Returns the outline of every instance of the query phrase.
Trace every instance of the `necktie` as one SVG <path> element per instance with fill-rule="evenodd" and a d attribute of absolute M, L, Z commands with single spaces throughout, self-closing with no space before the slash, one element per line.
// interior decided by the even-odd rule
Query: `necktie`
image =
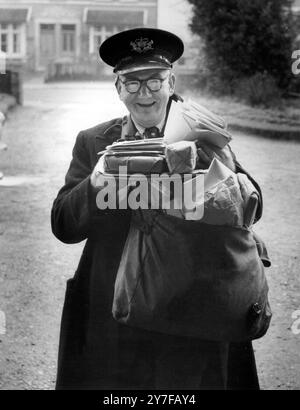
<path fill-rule="evenodd" d="M 158 138 L 160 137 L 160 133 L 158 128 L 156 127 L 149 127 L 151 128 L 146 128 L 144 132 L 145 138 Z"/>

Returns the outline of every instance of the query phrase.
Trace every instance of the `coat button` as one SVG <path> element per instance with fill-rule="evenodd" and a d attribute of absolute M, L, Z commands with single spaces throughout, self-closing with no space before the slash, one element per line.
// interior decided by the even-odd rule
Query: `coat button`
<path fill-rule="evenodd" d="M 254 314 L 258 316 L 262 313 L 262 309 L 260 304 L 258 303 L 256 303 L 252 305 L 252 310 Z"/>

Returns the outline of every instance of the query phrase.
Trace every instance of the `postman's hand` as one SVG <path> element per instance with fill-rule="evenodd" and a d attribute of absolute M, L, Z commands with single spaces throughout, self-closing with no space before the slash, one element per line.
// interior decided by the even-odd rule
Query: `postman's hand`
<path fill-rule="evenodd" d="M 107 178 L 108 177 L 103 174 L 103 166 L 102 159 L 100 158 L 97 163 L 90 176 L 90 181 L 91 185 L 95 191 L 96 193 L 107 185 Z M 111 183 L 110 185 L 113 190 L 118 191 L 119 189 L 119 179 L 117 178 L 112 178 L 111 182 L 113 179 L 115 184 Z"/>
<path fill-rule="evenodd" d="M 227 145 L 222 149 L 215 146 L 202 143 L 201 144 L 197 143 L 198 160 L 197 165 L 198 168 L 204 168 L 204 169 L 209 167 L 213 159 L 215 158 L 222 162 L 226 166 L 234 172 L 236 171 L 235 165 L 232 152 L 229 146 Z"/>
<path fill-rule="evenodd" d="M 222 149 L 215 145 L 209 142 L 210 140 L 216 132 L 201 128 L 200 126 L 197 126 L 187 134 L 186 139 L 191 141 L 195 141 L 198 149 L 198 159 L 197 168 L 205 169 L 209 167 L 213 159 L 216 158 L 234 172 L 236 170 L 233 153 L 228 145 L 227 145 Z"/>
<path fill-rule="evenodd" d="M 100 157 L 90 177 L 90 180 L 92 187 L 98 190 L 101 188 L 101 182 L 99 186 L 99 183 L 101 178 L 100 177 L 102 173 L 103 168 L 101 162 L 102 162 Z"/>

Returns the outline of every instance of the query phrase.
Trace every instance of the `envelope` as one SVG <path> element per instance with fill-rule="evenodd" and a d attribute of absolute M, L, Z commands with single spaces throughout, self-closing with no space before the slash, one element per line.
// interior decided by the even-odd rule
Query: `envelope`
<path fill-rule="evenodd" d="M 224 129 L 226 128 L 226 124 L 225 120 L 221 117 L 213 113 L 203 106 L 197 103 L 190 99 L 188 99 L 184 104 L 184 105 L 186 112 L 194 112 L 197 118 L 200 112 L 202 118 L 207 120 L 219 127 Z"/>
<path fill-rule="evenodd" d="M 165 148 L 165 144 L 163 140 L 163 138 L 153 138 L 149 139 L 138 140 L 128 141 L 124 141 L 116 142 L 111 145 L 106 147 L 106 152 L 129 151 L 127 152 L 134 151 L 159 151 L 160 153 L 164 153 Z"/>
<path fill-rule="evenodd" d="M 198 129 L 206 132 L 201 132 L 197 137 L 197 139 L 216 146 L 220 148 L 224 148 L 232 138 L 225 128 L 226 124 L 221 118 L 215 115 L 200 105 L 190 101 L 186 103 L 172 101 L 164 133 L 164 141 L 167 145 L 173 143 L 191 138 L 195 138 L 195 136 L 188 136 L 191 130 Z"/>

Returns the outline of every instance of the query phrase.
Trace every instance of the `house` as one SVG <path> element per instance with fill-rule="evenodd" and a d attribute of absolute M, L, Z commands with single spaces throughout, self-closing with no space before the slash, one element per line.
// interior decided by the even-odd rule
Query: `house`
<path fill-rule="evenodd" d="M 139 26 L 157 27 L 157 0 L 13 0 L 0 0 L 0 50 L 6 53 L 7 65 L 19 65 L 33 71 L 43 71 L 55 64 L 70 69 L 82 70 L 91 74 L 100 69 L 105 73 L 105 64 L 99 66 L 98 47 L 107 37 L 121 30 Z"/>

